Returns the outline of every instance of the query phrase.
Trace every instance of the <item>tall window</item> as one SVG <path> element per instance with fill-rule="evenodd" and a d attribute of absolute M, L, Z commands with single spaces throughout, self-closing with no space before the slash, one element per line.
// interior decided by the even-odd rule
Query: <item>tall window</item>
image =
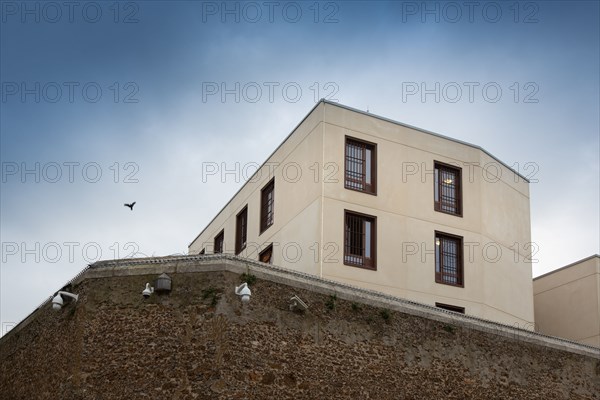
<path fill-rule="evenodd" d="M 345 211 L 345 226 L 344 249 L 344 263 L 347 265 L 362 267 L 372 269 L 376 269 L 375 259 L 376 241 L 376 218 L 374 217 L 347 211 Z"/>
<path fill-rule="evenodd" d="M 214 242 L 214 254 L 223 253 L 224 247 L 224 230 L 223 230 L 215 237 Z"/>
<path fill-rule="evenodd" d="M 247 206 L 236 216 L 236 232 L 235 251 L 237 255 L 246 247 L 247 239 Z"/>
<path fill-rule="evenodd" d="M 261 208 L 260 229 L 260 233 L 264 232 L 265 230 L 273 224 L 274 218 L 274 178 L 261 190 Z"/>
<path fill-rule="evenodd" d="M 463 271 L 463 242 L 462 237 L 436 232 L 435 233 L 435 279 L 437 283 L 459 286 L 464 286 Z"/>
<path fill-rule="evenodd" d="M 448 213 L 460 216 L 462 215 L 461 183 L 461 169 L 437 162 L 434 163 L 434 209 L 437 211 Z"/>
<path fill-rule="evenodd" d="M 260 253 L 259 257 L 259 261 L 265 263 L 272 264 L 272 258 L 273 248 L 272 244 L 265 249 Z"/>
<path fill-rule="evenodd" d="M 346 137 L 345 154 L 345 187 L 349 189 L 361 191 L 372 194 L 376 194 L 376 144 L 369 143 Z"/>

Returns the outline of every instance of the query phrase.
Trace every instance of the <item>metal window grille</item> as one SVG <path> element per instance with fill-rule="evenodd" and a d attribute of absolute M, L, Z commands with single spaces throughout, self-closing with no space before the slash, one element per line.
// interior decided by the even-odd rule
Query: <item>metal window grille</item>
<path fill-rule="evenodd" d="M 375 146 L 370 144 L 351 139 L 346 139 L 345 169 L 345 187 L 351 189 L 373 193 L 375 192 Z"/>
<path fill-rule="evenodd" d="M 261 194 L 261 233 L 273 224 L 274 220 L 274 179 L 262 189 Z"/>
<path fill-rule="evenodd" d="M 345 235 L 344 258 L 344 262 L 349 265 L 371 268 L 375 268 L 375 219 L 372 217 L 346 212 L 345 219 Z"/>
<path fill-rule="evenodd" d="M 214 254 L 221 253 L 223 253 L 224 247 L 224 231 L 222 231 L 215 237 L 214 242 Z"/>
<path fill-rule="evenodd" d="M 435 188 L 434 192 L 435 210 L 458 215 L 462 215 L 461 188 L 461 176 L 460 169 L 453 168 L 436 164 L 435 167 Z"/>
<path fill-rule="evenodd" d="M 236 224 L 236 254 L 238 254 L 246 247 L 247 237 L 247 206 L 237 215 Z"/>
<path fill-rule="evenodd" d="M 463 286 L 462 243 L 462 239 L 460 238 L 443 235 L 438 233 L 435 239 L 436 282 L 441 283 L 458 286 Z"/>

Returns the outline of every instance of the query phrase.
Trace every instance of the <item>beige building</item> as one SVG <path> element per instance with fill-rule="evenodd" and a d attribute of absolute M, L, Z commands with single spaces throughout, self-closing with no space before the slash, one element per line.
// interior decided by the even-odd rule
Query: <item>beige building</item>
<path fill-rule="evenodd" d="M 426 304 L 531 329 L 534 317 L 530 249 L 529 181 L 479 147 L 341 105 L 321 100 L 189 246 L 189 254 L 230 253 L 349 284 L 379 291 Z"/>
<path fill-rule="evenodd" d="M 595 255 L 538 277 L 533 280 L 535 319 L 537 330 L 542 333 L 569 339 L 594 346 L 600 347 L 600 255 Z"/>

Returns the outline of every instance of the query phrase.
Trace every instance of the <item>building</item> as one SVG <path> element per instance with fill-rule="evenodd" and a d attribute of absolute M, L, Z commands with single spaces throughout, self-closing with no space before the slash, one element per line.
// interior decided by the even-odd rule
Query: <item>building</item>
<path fill-rule="evenodd" d="M 65 296 L 64 305 L 55 311 L 49 299 L 0 339 L 0 391 L 2 399 L 199 399 L 390 399 L 600 399 L 600 351 L 593 347 L 412 302 L 231 255 L 160 257 L 96 262 L 61 289 L 79 297 L 76 302 Z M 250 301 L 245 305 L 233 290 L 244 279 L 252 290 Z M 156 290 L 146 298 L 141 295 L 147 282 Z M 292 308 L 294 296 L 305 304 L 307 308 Z M 166 275 L 170 285 L 161 286 L 158 281 Z M 171 291 L 157 292 L 160 287 Z"/>
<path fill-rule="evenodd" d="M 189 255 L 226 253 L 274 264 L 286 268 L 483 318 L 531 328 L 534 319 L 530 243 L 529 181 L 480 147 L 341 105 L 321 100 L 195 239 L 189 245 Z"/>
<path fill-rule="evenodd" d="M 537 330 L 545 334 L 561 337 L 587 344 L 600 347 L 600 255 L 594 255 L 584 259 L 535 278 L 533 282 L 535 321 Z"/>

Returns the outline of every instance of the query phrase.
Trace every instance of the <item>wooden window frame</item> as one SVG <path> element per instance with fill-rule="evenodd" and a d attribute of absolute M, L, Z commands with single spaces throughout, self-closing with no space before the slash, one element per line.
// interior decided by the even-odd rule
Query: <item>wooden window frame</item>
<path fill-rule="evenodd" d="M 344 232 L 344 265 L 372 270 L 376 270 L 377 238 L 377 218 L 374 216 L 361 213 L 350 210 L 344 210 L 343 228 Z M 370 258 L 364 257 L 365 245 L 365 238 L 363 237 L 361 250 L 364 255 L 351 254 L 349 251 L 351 246 L 348 245 L 349 239 L 348 216 L 359 218 L 363 225 L 362 230 L 367 231 L 364 225 L 365 221 L 370 220 L 371 224 L 371 241 L 370 245 L 372 254 Z M 351 259 L 361 258 L 361 263 L 352 262 Z"/>
<path fill-rule="evenodd" d="M 264 255 L 269 252 L 270 252 L 269 262 L 266 262 L 264 263 L 273 264 L 273 245 L 272 243 L 259 253 L 259 257 L 258 258 L 259 262 L 265 262 L 263 261 L 262 261 L 263 255 Z"/>
<path fill-rule="evenodd" d="M 436 302 L 435 305 L 438 309 L 439 308 L 449 311 L 458 313 L 465 314 L 465 307 L 461 307 L 447 304 L 441 303 Z"/>
<path fill-rule="evenodd" d="M 213 254 L 222 254 L 224 251 L 224 244 L 225 246 L 224 237 L 224 230 L 223 228 L 214 238 L 214 245 Z M 218 244 L 219 240 L 221 242 L 219 251 L 216 250 L 219 248 Z"/>
<path fill-rule="evenodd" d="M 236 256 L 243 251 L 246 247 L 247 243 L 248 219 L 248 215 L 247 211 L 248 209 L 247 204 L 236 216 L 236 229 L 235 252 Z"/>
<path fill-rule="evenodd" d="M 377 144 L 348 136 L 345 136 L 344 151 L 345 156 L 344 157 L 344 185 L 346 189 L 352 190 L 373 195 L 377 195 Z M 361 155 L 362 163 L 362 169 L 366 171 L 366 149 L 371 149 L 371 163 L 370 167 L 371 173 L 371 182 L 369 185 L 366 181 L 366 172 L 361 180 L 349 176 L 349 166 L 351 162 L 350 159 L 358 159 L 349 154 L 349 144 L 353 144 L 364 149 Z M 362 189 L 355 186 L 357 185 L 361 185 Z M 352 184 L 354 181 L 354 187 Z"/>
<path fill-rule="evenodd" d="M 451 215 L 462 217 L 463 215 L 462 181 L 462 169 L 456 166 L 437 161 L 434 161 L 434 210 L 440 212 Z M 454 203 L 455 212 L 444 209 L 445 205 L 442 199 L 442 193 L 445 191 L 446 187 L 438 175 L 441 171 L 445 171 L 453 173 L 456 175 L 457 184 L 454 185 Z M 436 200 L 436 190 L 438 194 L 438 198 Z"/>
<path fill-rule="evenodd" d="M 434 262 L 435 282 L 438 283 L 458 287 L 464 287 L 464 250 L 463 237 L 446 233 L 445 232 L 435 231 L 434 240 L 435 253 Z M 443 247 L 442 242 L 444 240 L 449 240 L 457 242 L 457 250 L 456 259 L 457 269 L 455 274 L 447 274 L 450 276 L 456 275 L 456 282 L 449 282 L 446 274 L 444 274 L 444 267 L 443 262 L 444 258 L 442 252 Z M 440 260 L 440 264 L 439 273 L 437 267 L 438 259 Z M 440 244 L 436 244 L 439 238 Z"/>
<path fill-rule="evenodd" d="M 260 230 L 259 235 L 266 231 L 269 227 L 273 225 L 274 221 L 274 205 L 275 207 L 274 198 L 274 189 L 275 183 L 273 177 L 261 190 L 260 215 Z M 270 219 L 268 211 L 269 205 L 268 192 L 270 191 L 272 192 L 271 199 L 271 208 Z"/>

